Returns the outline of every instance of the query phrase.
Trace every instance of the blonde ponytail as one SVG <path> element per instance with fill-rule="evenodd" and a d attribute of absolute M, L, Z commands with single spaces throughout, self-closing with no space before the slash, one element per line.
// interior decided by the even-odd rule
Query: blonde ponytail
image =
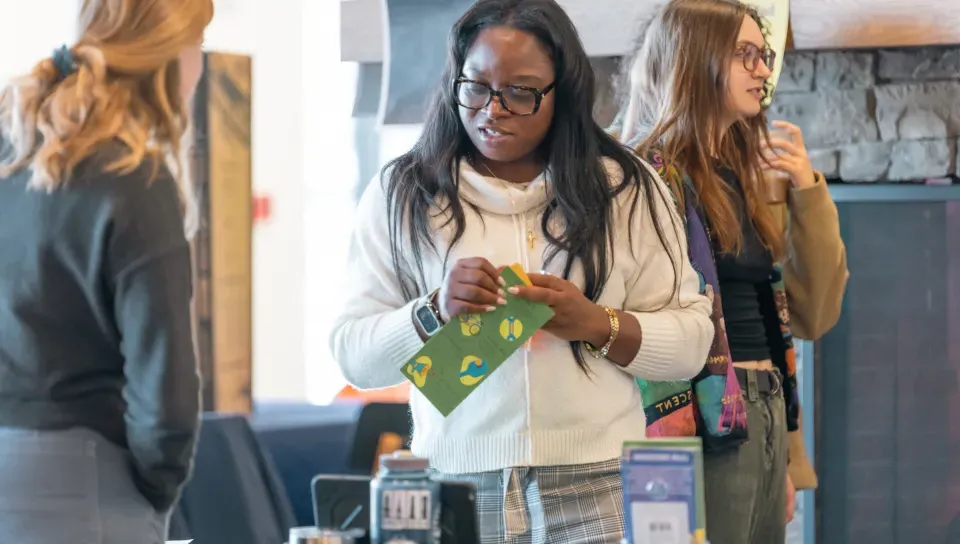
<path fill-rule="evenodd" d="M 6 152 L 0 163 L 0 178 L 24 169 L 29 169 L 29 188 L 51 192 L 69 183 L 76 167 L 103 145 L 113 141 L 122 142 L 126 152 L 106 167 L 106 172 L 123 174 L 133 171 L 146 161 L 154 165 L 154 177 L 162 164 L 168 166 L 178 185 L 188 232 L 192 232 L 196 222 L 192 186 L 186 166 L 184 145 L 190 113 L 181 95 L 178 55 L 187 47 L 200 41 L 213 13 L 212 0 L 86 0 L 80 17 L 87 25 L 77 45 L 57 52 L 69 59 L 69 71 L 62 58 L 48 58 L 39 62 L 29 74 L 13 79 L 0 94 L 0 131 L 5 142 Z"/>

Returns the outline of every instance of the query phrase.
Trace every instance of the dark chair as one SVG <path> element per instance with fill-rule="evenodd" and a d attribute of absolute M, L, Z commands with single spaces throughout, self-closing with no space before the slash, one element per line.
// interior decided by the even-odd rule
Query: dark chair
<path fill-rule="evenodd" d="M 379 443 L 382 435 L 386 433 L 393 433 L 402 437 L 404 444 L 408 444 L 412 426 L 409 405 L 405 403 L 369 403 L 363 407 L 358 420 L 350 454 L 350 465 L 351 473 L 356 474 L 370 475 L 375 463 Z"/>
<path fill-rule="evenodd" d="M 297 524 L 286 492 L 271 458 L 256 439 L 245 416 L 206 413 L 203 419 L 193 478 L 184 490 L 179 509 L 192 538 L 197 542 L 228 542 L 232 544 L 269 544 L 285 542 L 291 527 Z"/>
<path fill-rule="evenodd" d="M 168 535 L 168 540 L 190 540 L 193 538 L 183 512 L 179 503 L 178 503 L 171 513 L 169 522 Z"/>
<path fill-rule="evenodd" d="M 946 532 L 947 534 L 945 542 L 947 544 L 960 544 L 960 513 L 947 525 Z"/>
<path fill-rule="evenodd" d="M 289 497 L 298 526 L 308 526 L 313 524 L 313 510 L 311 497 L 310 482 L 314 475 L 320 473 L 342 474 L 350 472 L 350 458 L 357 425 L 363 405 L 348 403 L 321 406 L 304 403 L 269 403 L 258 406 L 251 418 L 251 425 L 258 440 L 270 454 Z"/>

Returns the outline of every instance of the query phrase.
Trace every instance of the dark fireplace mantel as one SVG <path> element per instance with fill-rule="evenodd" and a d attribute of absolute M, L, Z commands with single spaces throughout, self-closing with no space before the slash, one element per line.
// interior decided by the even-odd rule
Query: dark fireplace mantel
<path fill-rule="evenodd" d="M 850 275 L 839 322 L 813 346 L 813 393 L 805 398 L 804 413 L 814 421 L 815 462 L 820 479 L 814 512 L 817 544 L 875 544 L 960 543 L 960 390 L 960 186 L 926 186 L 881 183 L 857 185 L 841 184 L 830 187 L 838 208 Z"/>
<path fill-rule="evenodd" d="M 829 183 L 829 189 L 833 200 L 838 203 L 857 202 L 942 202 L 953 201 L 960 202 L 960 184 L 946 185 L 931 185 L 900 183 L 872 183 L 868 184 L 854 183 Z"/>

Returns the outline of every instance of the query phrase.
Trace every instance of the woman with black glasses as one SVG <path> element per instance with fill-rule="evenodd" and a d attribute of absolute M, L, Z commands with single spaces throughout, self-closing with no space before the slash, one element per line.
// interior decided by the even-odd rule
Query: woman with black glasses
<path fill-rule="evenodd" d="M 664 380 L 689 378 L 700 372 L 713 336 L 709 301 L 699 294 L 699 281 L 686 256 L 685 238 L 667 189 L 654 171 L 596 125 L 591 115 L 596 92 L 594 74 L 571 21 L 553 0 L 480 0 L 453 26 L 444 80 L 415 147 L 386 166 L 380 179 L 370 184 L 358 207 L 347 304 L 332 332 L 332 348 L 346 378 L 358 388 L 389 387 L 405 380 L 400 370 L 444 323 L 462 318 L 488 326 L 483 319 L 513 296 L 549 304 L 555 316 L 445 418 L 415 387 L 410 397 L 414 422 L 412 451 L 428 460 L 441 477 L 476 484 L 483 542 L 619 543 L 624 531 L 619 459 L 624 441 L 644 438 L 645 418 L 636 377 Z M 507 289 L 499 280 L 498 268 L 518 262 L 530 273 L 533 286 Z"/>

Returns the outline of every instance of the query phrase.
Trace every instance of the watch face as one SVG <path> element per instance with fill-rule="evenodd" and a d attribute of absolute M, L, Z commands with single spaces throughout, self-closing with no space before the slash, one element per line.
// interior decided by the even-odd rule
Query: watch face
<path fill-rule="evenodd" d="M 421 326 L 428 335 L 432 335 L 439 327 L 439 323 L 430 308 L 426 306 L 422 306 L 416 311 L 417 318 Z"/>

